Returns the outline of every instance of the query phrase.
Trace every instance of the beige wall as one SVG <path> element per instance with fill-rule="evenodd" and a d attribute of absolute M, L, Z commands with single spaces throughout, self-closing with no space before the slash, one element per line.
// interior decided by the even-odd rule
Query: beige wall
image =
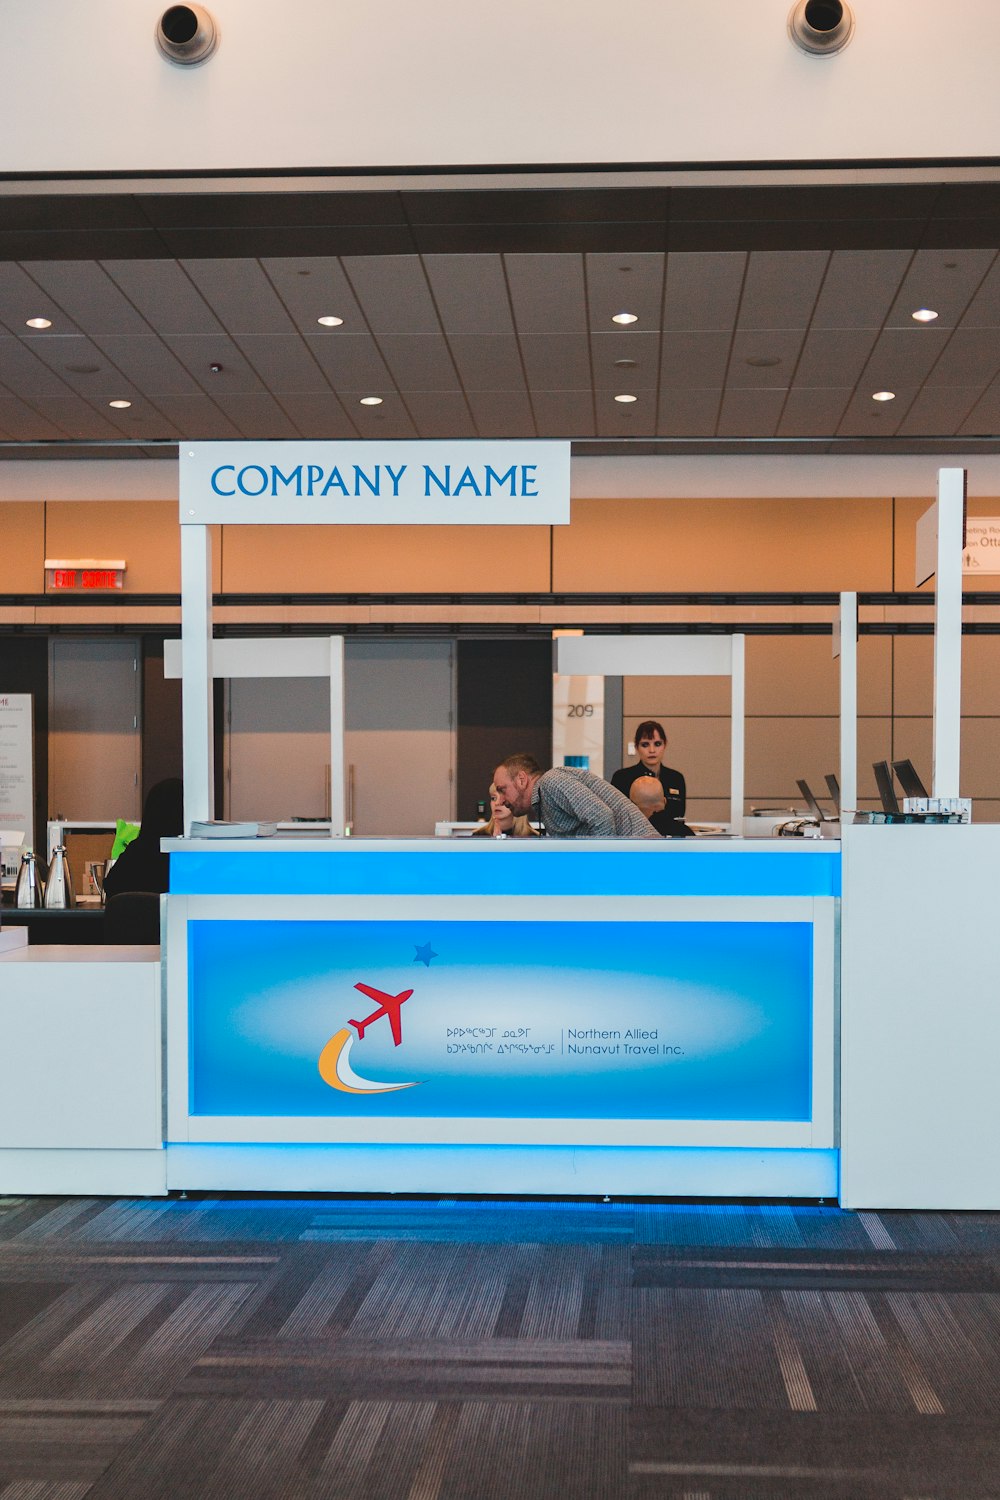
<path fill-rule="evenodd" d="M 214 587 L 227 593 L 353 593 L 363 597 L 347 611 L 353 624 L 389 619 L 404 632 L 408 622 L 570 625 L 714 620 L 731 626 L 754 620 L 792 627 L 804 619 L 830 620 L 830 608 L 709 600 L 699 606 L 512 604 L 492 607 L 413 604 L 367 605 L 365 594 L 672 593 L 910 592 L 914 589 L 914 527 L 932 499 L 575 500 L 570 527 L 502 528 L 227 527 L 213 529 Z M 747 641 L 747 796 L 756 805 L 795 801 L 798 775 L 820 786 L 838 764 L 837 673 L 828 636 L 750 635 Z M 127 595 L 179 593 L 179 532 L 174 502 L 22 502 L 0 503 L 4 593 L 40 594 L 45 556 L 125 557 Z M 871 760 L 909 756 L 928 779 L 931 753 L 932 643 L 928 636 L 863 637 L 859 673 L 859 774 L 861 800 L 875 800 Z M 671 737 L 669 760 L 688 776 L 694 817 L 723 817 L 728 793 L 728 688 L 718 680 L 646 678 L 625 682 L 623 748 L 639 718 L 662 718 Z M 963 661 L 963 791 L 977 799 L 977 817 L 1000 820 L 1000 636 L 966 636 Z M 248 605 L 226 609 L 226 622 L 301 619 L 320 626 L 344 621 L 346 611 L 306 605 L 255 609 Z M 44 608 L 10 606 L 0 611 L 0 624 L 85 622 L 84 614 L 54 600 Z M 176 606 L 129 610 L 127 599 L 116 606 L 130 629 L 176 623 Z M 895 616 L 930 621 L 927 610 L 894 606 L 866 611 L 868 619 Z M 115 605 L 94 599 L 85 623 L 115 621 Z M 970 500 L 970 514 L 1000 514 L 1000 500 Z M 975 579 L 977 592 L 1000 592 L 1000 576 Z M 977 617 L 993 618 L 994 609 L 979 607 Z"/>

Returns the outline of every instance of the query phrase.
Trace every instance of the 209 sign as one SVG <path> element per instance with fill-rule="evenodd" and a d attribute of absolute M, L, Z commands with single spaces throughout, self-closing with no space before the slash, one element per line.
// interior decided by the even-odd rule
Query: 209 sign
<path fill-rule="evenodd" d="M 567 718 L 576 718 L 593 717 L 595 707 L 591 704 L 570 704 L 568 707 Z"/>

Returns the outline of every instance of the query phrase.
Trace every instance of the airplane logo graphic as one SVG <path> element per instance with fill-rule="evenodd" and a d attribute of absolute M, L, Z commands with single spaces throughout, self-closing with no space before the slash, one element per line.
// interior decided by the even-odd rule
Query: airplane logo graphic
<path fill-rule="evenodd" d="M 366 984 L 358 982 L 353 987 L 378 1005 L 377 1009 L 361 1021 L 350 1019 L 349 1024 L 357 1030 L 359 1040 L 363 1040 L 366 1028 L 372 1023 L 385 1016 L 389 1019 L 394 1046 L 399 1047 L 402 1041 L 401 1018 L 401 1005 L 413 995 L 413 989 L 407 989 L 394 996 Z"/>

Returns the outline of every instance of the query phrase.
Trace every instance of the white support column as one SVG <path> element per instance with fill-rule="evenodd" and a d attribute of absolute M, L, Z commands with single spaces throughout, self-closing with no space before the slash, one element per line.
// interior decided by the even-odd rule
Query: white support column
<path fill-rule="evenodd" d="M 331 835 L 336 838 L 344 835 L 347 820 L 346 772 L 344 748 L 345 726 L 345 657 L 343 636 L 330 637 L 330 801 Z"/>
<path fill-rule="evenodd" d="M 745 762 L 745 635 L 735 633 L 731 638 L 731 763 L 730 828 L 733 835 L 743 835 Z"/>
<path fill-rule="evenodd" d="M 840 801 L 842 809 L 854 811 L 857 807 L 857 676 L 858 608 L 856 592 L 842 592 L 840 596 L 839 615 L 834 628 L 834 655 L 840 658 Z"/>
<path fill-rule="evenodd" d="M 207 820 L 214 818 L 214 748 L 212 638 L 212 573 L 211 536 L 207 526 L 196 524 L 181 525 L 182 700 L 182 716 L 185 832 L 189 832 L 192 819 Z"/>
<path fill-rule="evenodd" d="M 938 473 L 937 534 L 934 655 L 933 757 L 932 794 L 936 797 L 959 797 L 960 772 L 962 604 L 962 556 L 964 544 L 965 520 L 966 471 L 962 469 L 940 469 Z"/>

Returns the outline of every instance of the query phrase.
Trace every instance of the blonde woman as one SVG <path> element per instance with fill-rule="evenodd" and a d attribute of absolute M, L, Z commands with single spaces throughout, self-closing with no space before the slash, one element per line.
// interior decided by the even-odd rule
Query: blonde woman
<path fill-rule="evenodd" d="M 516 816 L 500 798 L 495 785 L 491 784 L 489 791 L 490 798 L 491 816 L 488 822 L 473 831 L 473 836 L 498 838 L 517 837 L 538 837 L 538 830 L 531 826 L 527 815 Z"/>

